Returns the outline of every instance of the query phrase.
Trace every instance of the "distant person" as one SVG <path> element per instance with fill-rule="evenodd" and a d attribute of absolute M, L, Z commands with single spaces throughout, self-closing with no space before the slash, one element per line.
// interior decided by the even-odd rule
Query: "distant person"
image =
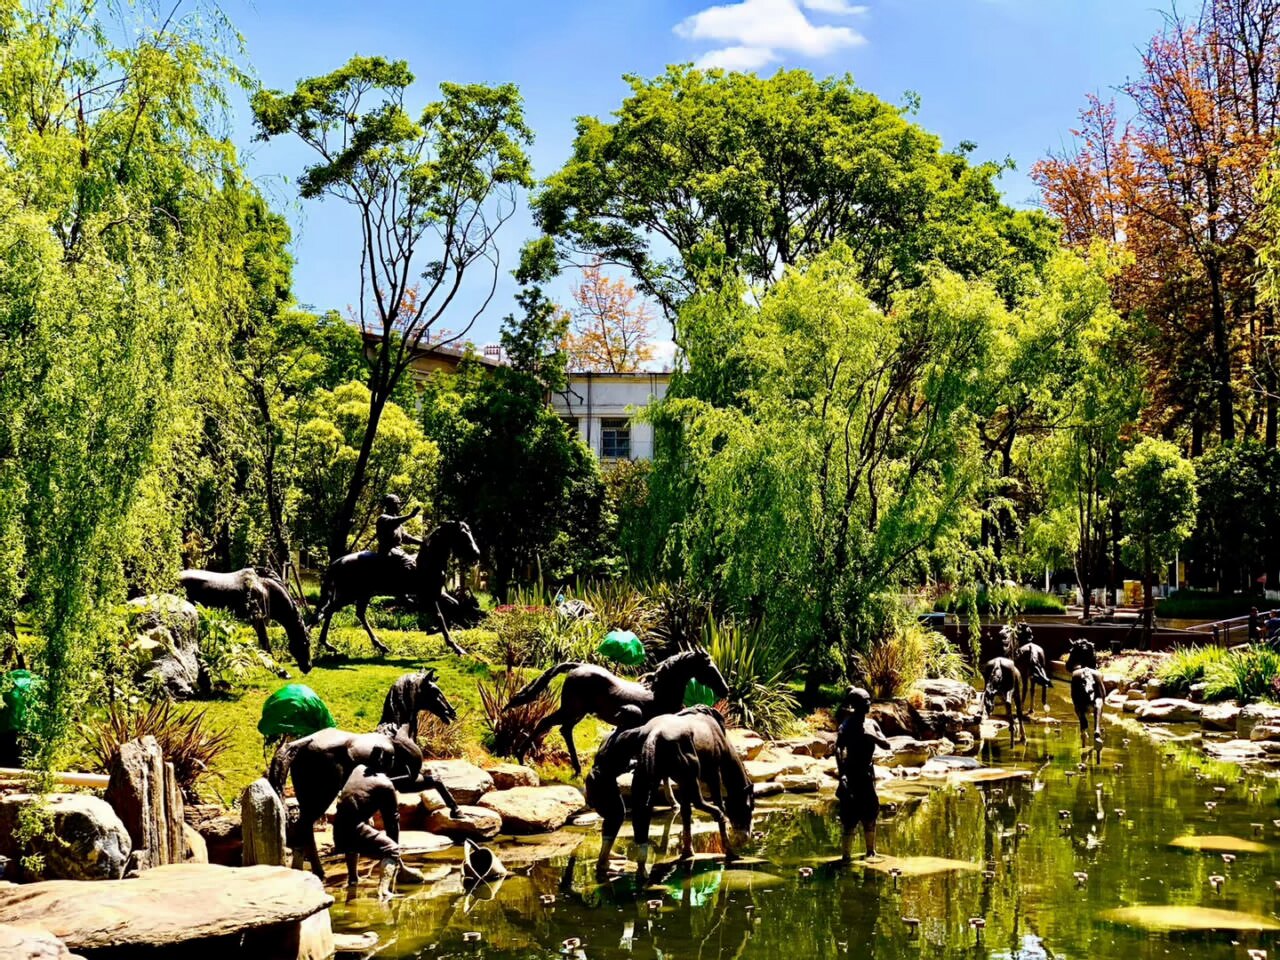
<path fill-rule="evenodd" d="M 1256 606 L 1250 609 L 1248 620 L 1248 639 L 1251 644 L 1259 642 L 1261 638 L 1259 611 Z"/>
<path fill-rule="evenodd" d="M 1272 610 L 1270 613 L 1265 625 L 1265 637 L 1267 641 L 1274 641 L 1280 634 L 1280 611 Z"/>

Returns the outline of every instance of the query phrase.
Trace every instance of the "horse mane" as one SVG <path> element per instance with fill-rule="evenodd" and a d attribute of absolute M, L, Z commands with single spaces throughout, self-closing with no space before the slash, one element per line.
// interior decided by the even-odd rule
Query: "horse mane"
<path fill-rule="evenodd" d="M 648 675 L 642 680 L 651 690 L 655 692 L 670 682 L 674 675 L 692 659 L 703 652 L 699 650 L 687 650 L 675 654 L 663 661 Z"/>

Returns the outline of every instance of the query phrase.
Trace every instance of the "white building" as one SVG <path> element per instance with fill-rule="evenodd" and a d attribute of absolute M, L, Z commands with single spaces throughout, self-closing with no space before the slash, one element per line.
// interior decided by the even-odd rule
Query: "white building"
<path fill-rule="evenodd" d="M 576 430 L 590 449 L 601 459 L 651 459 L 653 452 L 653 437 L 651 424 L 634 421 L 634 414 L 665 394 L 670 384 L 671 372 L 602 373 L 596 372 L 570 372 L 567 389 L 551 396 L 551 406 L 570 427 Z"/>

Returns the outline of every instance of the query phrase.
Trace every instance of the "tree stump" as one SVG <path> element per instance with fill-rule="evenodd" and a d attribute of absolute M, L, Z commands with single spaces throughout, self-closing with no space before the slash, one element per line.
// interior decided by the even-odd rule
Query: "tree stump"
<path fill-rule="evenodd" d="M 284 804 L 266 778 L 260 778 L 246 787 L 241 797 L 242 863 L 245 867 L 259 864 L 282 866 L 286 864 L 286 816 Z"/>
<path fill-rule="evenodd" d="M 182 834 L 183 803 L 172 764 L 165 761 L 160 746 L 154 737 L 147 736 L 123 743 L 111 768 L 105 798 L 126 828 L 138 857 L 138 868 L 143 869 L 166 864 L 182 862 L 184 850 Z"/>

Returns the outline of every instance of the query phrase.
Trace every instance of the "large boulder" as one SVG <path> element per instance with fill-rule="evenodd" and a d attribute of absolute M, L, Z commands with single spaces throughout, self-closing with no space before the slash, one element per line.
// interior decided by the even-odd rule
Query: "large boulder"
<path fill-rule="evenodd" d="M 561 828 L 570 817 L 586 808 L 582 795 L 576 788 L 566 785 L 519 787 L 501 791 L 491 791 L 481 796 L 478 805 L 494 811 L 502 818 L 503 832 L 517 834 L 549 832 Z"/>
<path fill-rule="evenodd" d="M 484 807 L 463 805 L 455 816 L 447 809 L 439 809 L 432 812 L 427 818 L 426 829 L 432 833 L 440 834 L 456 839 L 464 839 L 485 840 L 497 836 L 503 829 L 503 818 L 495 811 Z"/>
<path fill-rule="evenodd" d="M 1250 740 L 1255 743 L 1262 742 L 1275 742 L 1280 741 L 1280 722 L 1270 721 L 1266 721 L 1254 725 L 1250 733 Z"/>
<path fill-rule="evenodd" d="M 1243 739 L 1234 739 L 1227 741 L 1216 741 L 1206 739 L 1202 747 L 1207 755 L 1214 760 L 1244 764 L 1266 761 L 1270 755 L 1263 748 L 1261 743 Z"/>
<path fill-rule="evenodd" d="M 1253 728 L 1261 723 L 1280 724 L 1280 707 L 1268 704 L 1255 703 L 1244 706 L 1237 717 L 1236 732 L 1237 739 L 1247 740 L 1252 739 Z"/>
<path fill-rule="evenodd" d="M 906 736 L 889 737 L 892 756 L 883 762 L 885 766 L 921 766 L 934 756 L 951 754 L 951 743 L 945 739 L 922 741 Z"/>
<path fill-rule="evenodd" d="M 176 595 L 162 594 L 139 597 L 128 602 L 134 638 L 128 648 L 134 659 L 135 680 L 153 689 L 159 688 L 174 698 L 189 698 L 208 686 L 199 661 L 199 621 L 195 606 Z"/>
<path fill-rule="evenodd" d="M 494 789 L 503 790 L 524 786 L 535 787 L 540 785 L 540 779 L 536 771 L 529 767 L 512 763 L 503 763 L 490 766 L 485 770 L 493 780 Z"/>
<path fill-rule="evenodd" d="M 1143 723 L 1170 723 L 1199 722 L 1203 707 L 1188 700 L 1171 698 L 1160 698 L 1139 703 L 1134 713 L 1136 719 Z"/>
<path fill-rule="evenodd" d="M 63 943 L 48 931 L 36 926 L 0 924 L 0 958 L 7 960 L 71 960 L 72 956 Z"/>
<path fill-rule="evenodd" d="M 185 846 L 182 833 L 184 819 L 183 802 L 172 763 L 165 761 L 161 747 L 154 736 L 145 736 L 123 743 L 111 765 L 109 781 L 104 797 L 119 817 L 130 835 L 135 861 L 139 869 L 185 861 Z"/>
<path fill-rule="evenodd" d="M 911 705 L 912 730 L 902 732 L 919 740 L 947 738 L 954 741 L 962 731 L 978 737 L 981 725 L 981 704 L 978 692 L 970 685 L 961 681 L 942 679 L 923 679 L 914 683 L 906 698 Z"/>
<path fill-rule="evenodd" d="M 744 762 L 744 766 L 750 780 L 754 783 L 761 783 L 771 781 L 787 772 L 787 766 L 776 760 L 757 759 Z"/>
<path fill-rule="evenodd" d="M 41 876 L 46 879 L 67 880 L 117 880 L 124 876 L 132 850 L 132 844 L 126 828 L 109 804 L 103 800 L 87 794 L 50 794 L 41 798 L 26 794 L 12 794 L 0 798 L 0 855 L 17 862 L 27 854 L 38 854 L 42 859 Z M 36 835 L 24 848 L 18 844 L 18 825 L 22 810 L 28 805 L 44 803 L 51 818 L 51 830 Z"/>
<path fill-rule="evenodd" d="M 328 956 L 334 950 L 327 909 L 334 901 L 312 874 L 280 867 L 259 866 L 236 869 L 205 864 L 173 864 L 147 870 L 134 879 L 108 884 L 88 885 L 66 881 L 48 881 L 0 891 L 0 923 L 35 923 L 61 939 L 74 952 L 110 951 L 112 956 L 172 956 L 187 948 L 202 957 L 212 941 L 235 942 L 240 949 L 235 955 L 280 958 Z"/>
<path fill-rule="evenodd" d="M 1224 701 L 1226 702 L 1205 704 L 1201 710 L 1200 721 L 1202 729 L 1216 731 L 1235 731 L 1239 714 L 1241 709 L 1235 701 Z"/>
<path fill-rule="evenodd" d="M 755 760 L 765 747 L 765 741 L 760 736 L 749 730 L 741 728 L 732 728 L 727 731 L 727 738 L 741 760 Z"/>
<path fill-rule="evenodd" d="M 795 793 L 817 792 L 822 784 L 823 777 L 817 773 L 803 773 L 801 774 L 782 774 L 776 781 L 784 792 Z"/>
<path fill-rule="evenodd" d="M 424 763 L 423 772 L 441 783 L 459 804 L 473 805 L 486 793 L 493 790 L 495 785 L 493 777 L 488 773 L 470 762 L 463 760 L 435 760 Z"/>

